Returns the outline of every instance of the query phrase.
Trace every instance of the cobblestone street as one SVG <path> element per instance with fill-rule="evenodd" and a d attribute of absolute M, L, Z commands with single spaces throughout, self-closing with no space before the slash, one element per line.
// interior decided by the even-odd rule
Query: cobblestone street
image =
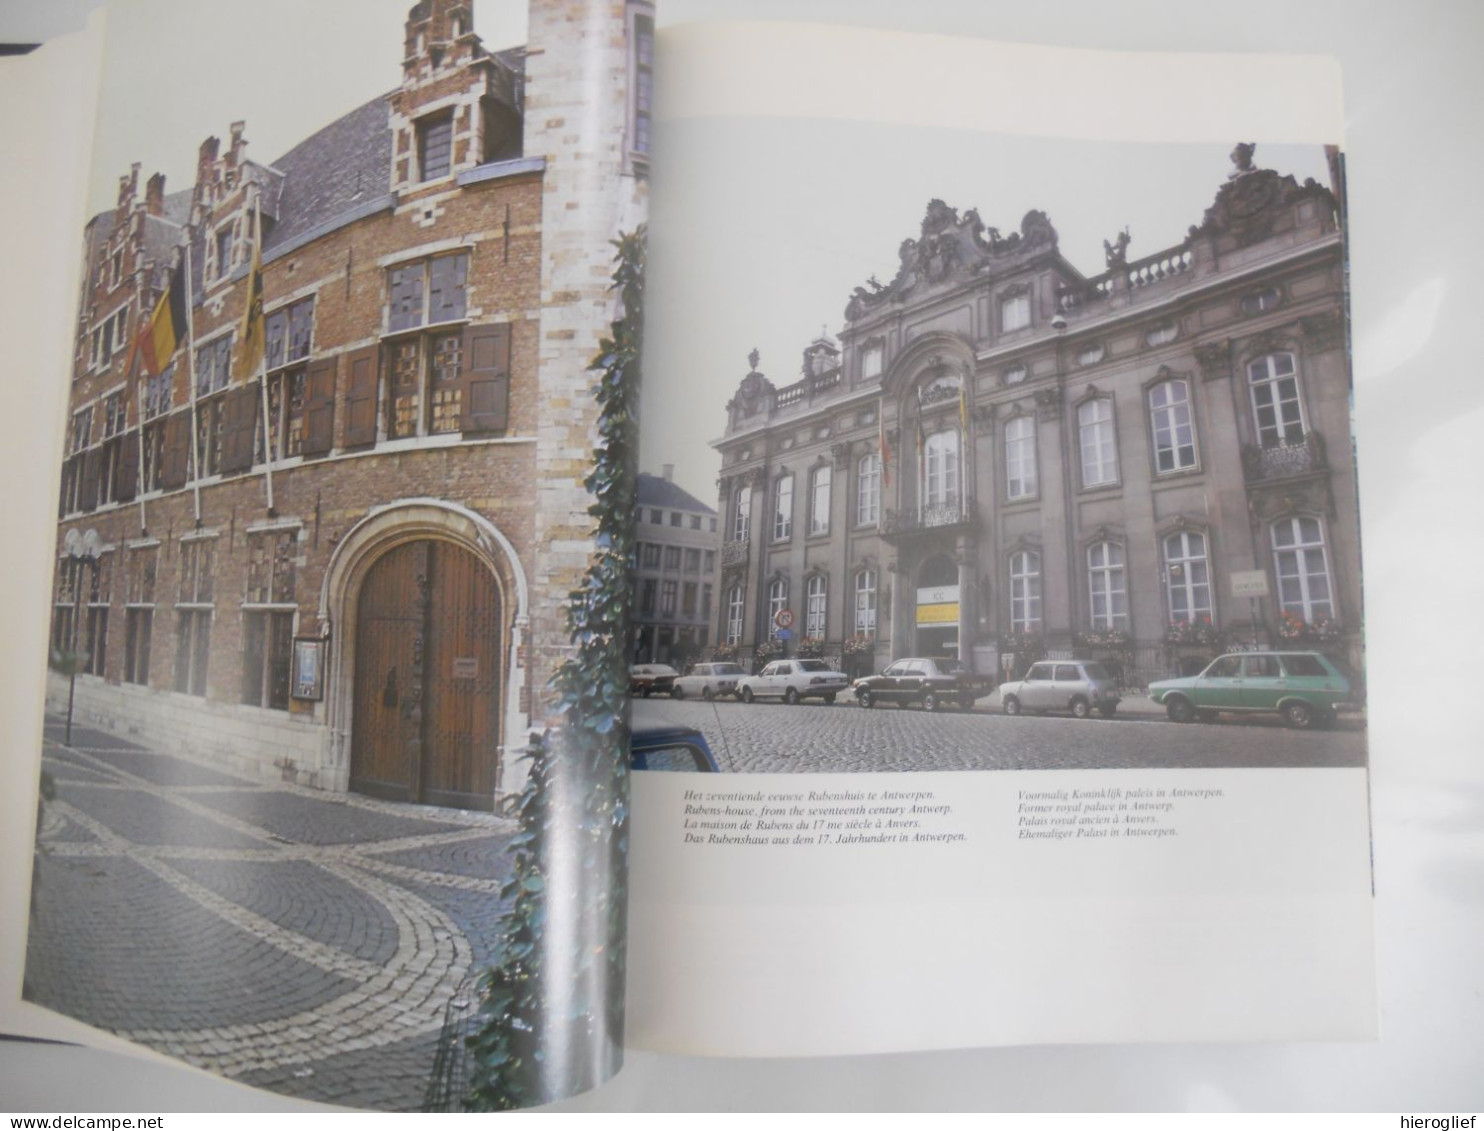
<path fill-rule="evenodd" d="M 1224 717 L 1220 723 L 1180 725 L 1166 721 L 1163 710 L 1144 700 L 1125 701 L 1115 718 L 1078 720 L 1057 716 L 1006 716 L 999 713 L 997 696 L 983 698 L 973 712 L 941 711 L 929 714 L 915 707 L 878 706 L 867 711 L 845 697 L 833 705 L 679 701 L 657 698 L 634 701 L 632 725 L 682 724 L 702 730 L 724 772 L 831 772 L 1150 768 L 1191 768 L 1356 766 L 1365 765 L 1365 732 L 1357 718 L 1343 718 L 1333 729 L 1290 731 L 1276 716 Z"/>
<path fill-rule="evenodd" d="M 41 1005 L 248 1084 L 316 1101 L 395 1110 L 417 1110 L 427 1084 L 445 1008 L 466 976 L 490 958 L 512 820 L 485 814 L 379 802 L 360 797 L 250 782 L 92 730 L 74 727 L 72 747 L 61 746 L 62 727 L 48 720 L 43 760 L 58 786 L 40 825 L 39 886 L 29 934 L 26 997 Z"/>

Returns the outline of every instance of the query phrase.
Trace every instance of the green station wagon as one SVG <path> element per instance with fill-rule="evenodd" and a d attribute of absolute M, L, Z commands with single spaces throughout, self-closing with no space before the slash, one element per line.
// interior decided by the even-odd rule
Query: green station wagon
<path fill-rule="evenodd" d="M 1210 721 L 1220 713 L 1277 712 L 1294 728 L 1306 728 L 1318 722 L 1331 722 L 1339 708 L 1349 702 L 1351 683 L 1328 658 L 1318 652 L 1251 652 L 1223 655 L 1214 660 L 1197 676 L 1153 682 L 1149 687 L 1149 699 L 1164 706 L 1172 722 Z"/>

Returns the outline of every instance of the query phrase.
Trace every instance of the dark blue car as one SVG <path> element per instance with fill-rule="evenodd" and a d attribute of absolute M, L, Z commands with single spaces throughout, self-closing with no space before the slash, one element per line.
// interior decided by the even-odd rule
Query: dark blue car
<path fill-rule="evenodd" d="M 719 767 L 703 734 L 693 727 L 668 725 L 639 728 L 631 732 L 630 747 L 631 768 L 635 770 L 661 770 L 695 772 L 719 772 Z"/>

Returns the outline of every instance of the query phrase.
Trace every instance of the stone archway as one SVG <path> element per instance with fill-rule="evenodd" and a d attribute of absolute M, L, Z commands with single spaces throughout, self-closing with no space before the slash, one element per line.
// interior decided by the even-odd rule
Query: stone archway
<path fill-rule="evenodd" d="M 402 799 L 485 809 L 521 788 L 525 765 L 514 754 L 524 746 L 529 725 L 527 671 L 522 653 L 529 609 L 525 573 L 511 543 L 487 518 L 461 506 L 436 499 L 408 499 L 378 507 L 348 531 L 333 553 L 321 591 L 321 619 L 331 632 L 326 688 L 326 713 L 331 732 L 331 772 L 335 787 Z"/>

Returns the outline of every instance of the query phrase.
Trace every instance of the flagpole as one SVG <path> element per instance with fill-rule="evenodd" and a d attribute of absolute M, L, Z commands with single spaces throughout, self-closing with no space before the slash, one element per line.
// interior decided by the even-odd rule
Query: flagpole
<path fill-rule="evenodd" d="M 144 433 L 145 427 L 145 391 L 143 383 L 138 382 L 136 369 L 136 412 L 137 416 L 139 457 L 136 472 L 136 487 L 139 510 L 139 518 L 141 534 L 147 534 L 147 528 L 144 477 L 145 449 Z"/>
<path fill-rule="evenodd" d="M 274 457 L 269 417 L 269 399 L 267 385 L 266 346 L 264 342 L 259 370 L 264 448 L 264 468 L 267 504 L 270 517 L 275 516 L 275 503 L 272 468 Z M 251 309 L 261 277 L 261 250 L 262 238 L 260 194 L 254 193 L 254 226 L 257 243 L 249 276 L 247 301 L 248 307 L 246 318 L 250 320 L 253 316 Z M 287 393 L 286 387 L 282 399 L 286 399 Z"/>
<path fill-rule="evenodd" d="M 195 525 L 199 528 L 201 519 L 199 432 L 197 394 L 197 379 L 195 363 L 193 309 L 193 289 L 191 267 L 191 242 L 188 234 L 185 246 L 185 305 L 187 326 L 187 368 L 190 391 L 192 475 Z"/>

